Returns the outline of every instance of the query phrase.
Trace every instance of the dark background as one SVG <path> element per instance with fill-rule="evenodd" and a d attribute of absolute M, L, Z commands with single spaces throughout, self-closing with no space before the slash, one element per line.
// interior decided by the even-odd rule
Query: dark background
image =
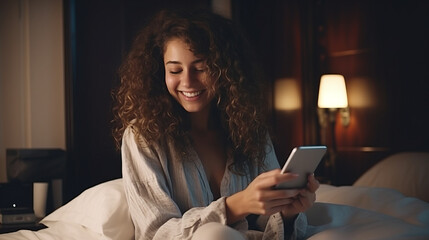
<path fill-rule="evenodd" d="M 332 183 L 339 185 L 351 184 L 366 170 L 387 155 L 402 151 L 428 151 L 429 135 L 428 105 L 429 101 L 428 42 L 429 4 L 425 0 L 417 1 L 326 0 L 322 1 L 298 0 L 271 1 L 232 0 L 232 19 L 242 26 L 251 41 L 266 75 L 268 108 L 272 113 L 269 117 L 273 130 L 272 135 L 279 161 L 283 162 L 294 146 L 321 144 L 321 131 L 316 113 L 318 88 L 321 74 L 338 73 L 345 76 L 352 120 L 347 128 L 337 124 L 335 130 L 337 149 L 336 174 L 327 176 Z M 121 177 L 121 166 L 120 153 L 116 150 L 111 133 L 112 105 L 111 91 L 118 83 L 117 70 L 136 33 L 155 11 L 165 7 L 200 5 L 210 7 L 211 1 L 190 0 L 186 1 L 162 0 L 153 1 L 121 0 L 64 0 L 66 63 L 67 175 L 65 181 L 65 201 L 69 200 L 87 188 L 108 180 Z M 276 110 L 273 105 L 275 80 L 283 78 L 292 79 L 298 85 L 301 98 L 301 108 L 294 110 Z M 317 169 L 324 175 L 323 169 Z"/>

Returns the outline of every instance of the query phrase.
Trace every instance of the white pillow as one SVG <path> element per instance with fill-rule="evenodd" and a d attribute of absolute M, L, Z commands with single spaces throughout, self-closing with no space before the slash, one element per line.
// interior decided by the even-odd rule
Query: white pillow
<path fill-rule="evenodd" d="M 429 171 L 429 152 L 404 152 L 392 155 L 386 158 L 371 168 L 360 177 L 353 185 L 356 186 L 377 187 L 381 187 L 395 189 L 407 196 L 419 198 L 429 203 L 429 192 L 427 186 Z"/>
<path fill-rule="evenodd" d="M 129 240 L 134 239 L 134 227 L 129 212 L 128 205 L 126 200 L 122 183 L 122 179 L 116 179 L 98 185 L 86 190 L 77 197 L 65 205 L 55 211 L 43 219 L 41 223 L 47 226 L 53 225 L 58 222 L 79 224 L 95 232 L 103 235 L 104 239 L 114 239 Z"/>

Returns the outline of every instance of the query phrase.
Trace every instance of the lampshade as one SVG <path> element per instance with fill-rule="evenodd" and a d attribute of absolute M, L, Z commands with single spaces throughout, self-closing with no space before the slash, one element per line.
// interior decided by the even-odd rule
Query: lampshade
<path fill-rule="evenodd" d="M 318 102 L 318 108 L 346 108 L 348 105 L 347 95 L 345 83 L 345 80 L 343 76 L 338 74 L 329 74 L 325 75 L 322 75 L 320 83 Z"/>

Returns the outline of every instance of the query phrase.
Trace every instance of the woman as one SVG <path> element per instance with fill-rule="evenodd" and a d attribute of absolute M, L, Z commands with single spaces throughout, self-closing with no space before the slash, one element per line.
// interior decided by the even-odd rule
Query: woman
<path fill-rule="evenodd" d="M 162 11 L 140 32 L 120 69 L 121 84 L 116 94 L 115 121 L 118 125 L 114 132 L 117 143 L 122 145 L 123 177 L 125 190 L 132 219 L 135 224 L 135 239 L 278 239 L 299 238 L 306 230 L 306 218 L 301 212 L 309 208 L 315 201 L 315 192 L 319 185 L 312 175 L 306 189 L 278 190 L 272 188 L 277 184 L 297 177 L 291 173 L 281 174 L 264 119 L 262 95 L 259 83 L 260 78 L 242 36 L 230 21 L 207 11 Z"/>

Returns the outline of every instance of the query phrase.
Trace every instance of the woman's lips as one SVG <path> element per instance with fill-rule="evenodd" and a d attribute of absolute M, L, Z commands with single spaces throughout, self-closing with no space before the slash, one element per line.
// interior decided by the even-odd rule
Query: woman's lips
<path fill-rule="evenodd" d="M 201 90 L 199 91 L 180 91 L 185 97 L 189 98 L 193 98 L 197 97 L 203 93 L 203 91 Z"/>

